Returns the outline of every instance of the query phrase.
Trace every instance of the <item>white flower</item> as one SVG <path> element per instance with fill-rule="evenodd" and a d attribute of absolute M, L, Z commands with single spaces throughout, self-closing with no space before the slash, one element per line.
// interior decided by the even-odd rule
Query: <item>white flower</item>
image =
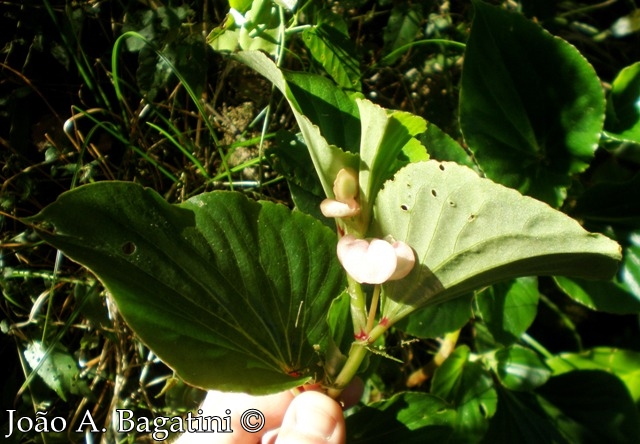
<path fill-rule="evenodd" d="M 366 240 L 357 238 L 352 235 L 346 235 L 339 240 L 337 247 L 337 254 L 341 263 L 349 275 L 359 283 L 380 284 L 390 280 L 398 280 L 408 275 L 415 265 L 415 256 L 413 250 L 406 243 L 399 241 L 392 243 L 379 239 Z"/>

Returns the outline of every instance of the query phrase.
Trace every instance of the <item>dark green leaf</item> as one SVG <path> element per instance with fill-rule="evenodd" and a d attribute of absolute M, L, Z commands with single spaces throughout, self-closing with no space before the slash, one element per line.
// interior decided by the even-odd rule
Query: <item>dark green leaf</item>
<path fill-rule="evenodd" d="M 329 79 L 317 75 L 299 72 L 285 72 L 284 74 L 290 94 L 290 99 L 300 111 L 306 117 L 319 128 L 322 135 L 330 145 L 334 145 L 347 151 L 358 152 L 360 147 L 360 127 L 358 107 L 352 99 Z"/>
<path fill-rule="evenodd" d="M 537 279 L 530 277 L 524 277 L 512 281 L 495 284 L 478 295 L 476 299 L 479 311 L 484 322 L 496 341 L 506 346 L 515 342 L 528 328 L 536 317 L 539 296 L 537 285 Z"/>
<path fill-rule="evenodd" d="M 623 69 L 613 81 L 607 105 L 607 118 L 605 124 L 605 128 L 612 137 L 633 142 L 640 143 L 640 111 L 637 104 L 640 100 L 640 61 Z"/>
<path fill-rule="evenodd" d="M 71 258 L 90 268 L 105 285 L 115 300 L 122 315 L 139 337 L 186 381 L 200 387 L 256 393 L 268 393 L 294 387 L 322 373 L 314 346 L 326 344 L 328 332 L 326 318 L 331 302 L 344 289 L 344 274 L 335 256 L 335 234 L 312 218 L 274 204 L 253 202 L 236 192 L 215 192 L 197 196 L 180 205 L 168 205 L 157 193 L 132 183 L 100 182 L 65 193 L 55 202 L 29 221 L 37 224 L 40 235 Z"/>
<path fill-rule="evenodd" d="M 640 416 L 624 384 L 616 377 L 606 372 L 595 370 L 582 370 L 569 372 L 552 378 L 545 385 L 538 389 L 538 394 L 545 401 L 542 405 L 554 419 L 556 426 L 572 443 L 635 443 L 640 435 Z"/>
<path fill-rule="evenodd" d="M 575 370 L 602 370 L 616 375 L 626 386 L 630 393 L 634 402 L 640 401 L 640 352 L 606 347 L 599 347 L 579 353 L 567 353 L 555 356 L 547 361 L 547 365 L 553 370 L 555 376 L 564 373 Z"/>
<path fill-rule="evenodd" d="M 494 416 L 491 420 L 489 428 L 482 442 L 487 444 L 504 443 L 537 444 L 543 443 L 564 444 L 575 443 L 580 441 L 567 441 L 558 431 L 555 424 L 541 407 L 537 398 L 533 394 L 525 392 L 513 392 L 500 387 L 497 391 L 498 395 L 498 407 Z"/>
<path fill-rule="evenodd" d="M 523 16 L 475 0 L 475 16 L 465 52 L 460 101 L 460 123 L 464 136 L 478 163 L 489 178 L 558 207 L 564 200 L 572 175 L 584 171 L 589 165 L 599 141 L 604 118 L 604 94 L 595 71 L 576 49 L 565 41 L 553 36 Z"/>
<path fill-rule="evenodd" d="M 413 336 L 424 338 L 437 338 L 461 328 L 468 322 L 472 315 L 471 308 L 473 293 L 432 306 L 416 311 L 409 316 L 398 323 L 396 327 Z"/>
<path fill-rule="evenodd" d="M 421 23 L 423 19 L 422 5 L 419 3 L 411 5 L 412 4 L 398 3 L 392 10 L 387 25 L 384 29 L 383 37 L 384 43 L 383 53 L 387 55 L 403 46 L 413 42 L 420 32 Z M 401 54 L 390 59 L 386 60 L 386 64 L 392 64 Z"/>
<path fill-rule="evenodd" d="M 435 372 L 432 383 L 431 393 L 448 401 L 458 412 L 457 420 L 455 426 L 454 442 L 462 442 L 467 443 L 478 442 L 488 427 L 489 418 L 496 412 L 497 397 L 490 374 L 484 369 L 480 362 L 474 362 L 470 360 L 470 350 L 465 346 L 461 346 L 454 351 Z"/>
<path fill-rule="evenodd" d="M 375 444 L 385 442 L 413 443 L 417 444 L 433 442 L 447 442 L 452 432 L 452 428 L 456 418 L 456 413 L 448 407 L 447 403 L 436 397 L 428 394 L 410 392 L 397 394 L 388 400 L 377 402 L 362 408 L 347 418 L 347 443 L 352 444 L 362 444 L 366 443 Z"/>
<path fill-rule="evenodd" d="M 580 196 L 572 213 L 579 217 L 594 222 L 626 227 L 640 227 L 640 172 L 630 180 L 622 182 L 609 182 L 599 183 L 588 189 Z"/>
<path fill-rule="evenodd" d="M 344 34 L 328 24 L 320 24 L 322 25 L 307 28 L 302 35 L 303 41 L 309 50 L 312 56 L 329 74 L 338 85 L 347 90 L 361 91 L 359 62 L 356 56 L 356 51 L 354 43 L 349 36 Z"/>

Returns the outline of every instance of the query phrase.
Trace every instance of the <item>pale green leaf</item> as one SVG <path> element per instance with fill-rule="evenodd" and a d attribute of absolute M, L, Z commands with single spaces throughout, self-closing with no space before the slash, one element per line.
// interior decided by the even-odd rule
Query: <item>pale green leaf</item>
<path fill-rule="evenodd" d="M 414 249 L 418 264 L 406 278 L 383 284 L 383 314 L 393 321 L 418 308 L 438 303 L 469 292 L 480 287 L 515 277 L 534 275 L 570 275 L 591 278 L 608 278 L 614 274 L 621 258 L 619 245 L 603 235 L 586 232 L 575 220 L 539 201 L 521 195 L 515 191 L 482 178 L 469 168 L 448 162 L 427 161 L 411 164 L 399 171 L 393 180 L 386 183 L 375 204 L 376 224 L 372 231 L 379 237 L 391 235 L 394 239 L 404 241 Z"/>

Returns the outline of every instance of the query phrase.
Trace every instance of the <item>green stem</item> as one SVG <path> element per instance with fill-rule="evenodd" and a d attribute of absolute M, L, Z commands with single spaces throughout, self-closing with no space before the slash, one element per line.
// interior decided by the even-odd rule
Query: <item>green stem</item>
<path fill-rule="evenodd" d="M 355 342 L 351 347 L 348 358 L 334 382 L 332 386 L 327 390 L 327 394 L 334 399 L 337 399 L 353 378 L 357 372 L 363 360 L 367 354 L 367 342 Z"/>
<path fill-rule="evenodd" d="M 365 332 L 369 333 L 372 330 L 374 322 L 380 295 L 381 286 L 379 284 L 375 286 L 370 305 L 368 318 Z"/>
<path fill-rule="evenodd" d="M 367 333 L 367 321 L 366 298 L 364 293 L 360 284 L 347 275 L 348 287 L 348 291 L 350 298 L 350 310 L 351 312 L 354 330 L 354 336 L 357 338 L 361 338 L 362 334 Z"/>

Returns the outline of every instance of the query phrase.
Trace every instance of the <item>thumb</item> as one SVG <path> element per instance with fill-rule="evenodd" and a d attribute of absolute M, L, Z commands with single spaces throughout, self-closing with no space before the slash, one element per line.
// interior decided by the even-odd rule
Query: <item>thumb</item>
<path fill-rule="evenodd" d="M 342 409 L 338 403 L 326 395 L 315 391 L 307 391 L 295 397 L 288 408 L 278 433 L 277 444 L 344 444 L 346 439 L 345 423 Z"/>

